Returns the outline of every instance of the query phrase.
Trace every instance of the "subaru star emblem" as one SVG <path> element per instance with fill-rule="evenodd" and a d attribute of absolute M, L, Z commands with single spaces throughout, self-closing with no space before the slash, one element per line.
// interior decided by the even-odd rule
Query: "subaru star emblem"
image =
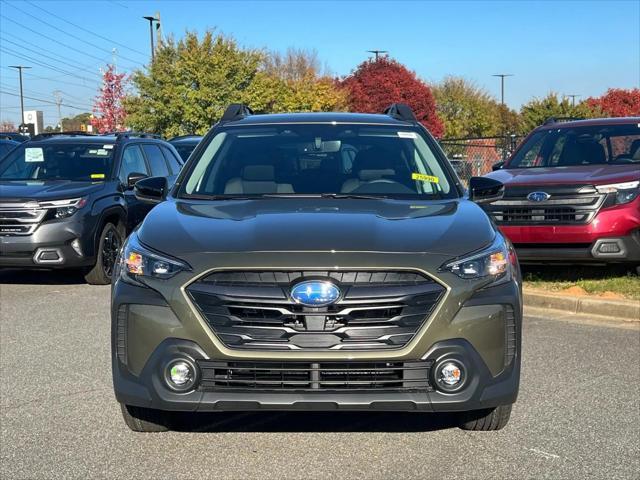
<path fill-rule="evenodd" d="M 527 197 L 528 200 L 532 202 L 537 202 L 537 203 L 546 201 L 550 198 L 550 194 L 540 191 L 534 191 L 536 192 L 531 192 Z"/>
<path fill-rule="evenodd" d="M 311 280 L 299 283 L 292 288 L 291 293 L 291 298 L 297 303 L 302 305 L 314 307 L 325 306 L 334 303 L 340 297 L 340 292 L 339 287 L 328 281 Z"/>

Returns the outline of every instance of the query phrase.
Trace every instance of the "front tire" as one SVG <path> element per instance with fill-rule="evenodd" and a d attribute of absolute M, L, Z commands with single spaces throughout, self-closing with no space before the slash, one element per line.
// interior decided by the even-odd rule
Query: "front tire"
<path fill-rule="evenodd" d="M 505 427 L 509 421 L 512 408 L 511 404 L 507 405 L 502 405 L 495 408 L 483 410 L 479 410 L 463 413 L 459 427 L 464 430 L 477 431 L 496 431 Z"/>
<path fill-rule="evenodd" d="M 168 430 L 168 424 L 167 413 L 160 410 L 151 409 L 142 407 L 120 404 L 123 418 L 126 424 L 132 431 L 152 433 L 163 432 Z"/>
<path fill-rule="evenodd" d="M 98 252 L 96 258 L 96 263 L 85 276 L 86 282 L 93 285 L 106 285 L 111 283 L 111 278 L 116 265 L 116 261 L 119 251 L 123 244 L 125 234 L 123 226 L 116 227 L 113 223 L 107 223 L 103 228 L 99 238 L 98 247 Z"/>

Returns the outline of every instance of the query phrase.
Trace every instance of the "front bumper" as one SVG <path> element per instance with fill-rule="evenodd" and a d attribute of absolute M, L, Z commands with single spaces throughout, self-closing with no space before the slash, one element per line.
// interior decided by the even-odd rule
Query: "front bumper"
<path fill-rule="evenodd" d="M 583 244 L 568 243 L 564 244 L 551 244 L 539 243 L 535 244 L 525 243 L 519 243 L 515 245 L 520 263 L 562 263 L 573 264 L 578 263 L 591 264 L 614 263 L 640 263 L 640 228 L 629 235 L 616 237 L 606 236 L 598 239 L 591 243 Z"/>
<path fill-rule="evenodd" d="M 463 302 L 441 330 L 434 321 L 426 326 L 428 348 L 402 356 L 402 352 L 395 352 L 396 359 L 379 358 L 391 352 L 366 352 L 370 361 L 428 362 L 434 366 L 446 358 L 456 359 L 465 365 L 467 373 L 464 387 L 455 393 L 446 393 L 436 388 L 431 368 L 428 378 L 428 388 L 378 389 L 325 389 L 313 391 L 305 388 L 283 391 L 271 388 L 202 388 L 202 384 L 188 393 L 175 393 L 166 384 L 163 376 L 167 363 L 177 358 L 187 358 L 197 365 L 200 360 L 231 362 L 236 360 L 262 362 L 288 362 L 281 356 L 271 353 L 271 358 L 256 354 L 256 358 L 234 357 L 215 348 L 207 340 L 208 336 L 190 333 L 189 318 L 180 318 L 161 294 L 151 289 L 134 286 L 118 280 L 114 283 L 112 311 L 112 355 L 113 379 L 116 398 L 121 403 L 156 409 L 177 411 L 252 410 L 369 410 L 410 411 L 462 411 L 482 409 L 515 402 L 518 392 L 520 372 L 521 318 L 520 290 L 516 281 L 480 290 Z M 348 353 L 339 362 L 363 361 Z M 312 357 L 313 353 L 307 352 L 309 362 L 331 361 Z M 502 312 L 512 312 L 511 322 Z"/>
<path fill-rule="evenodd" d="M 0 236 L 0 267 L 15 268 L 68 268 L 90 266 L 95 264 L 95 254 L 93 225 L 74 218 L 44 222 L 30 235 L 22 235 Z M 77 240 L 75 249 L 71 243 Z"/>

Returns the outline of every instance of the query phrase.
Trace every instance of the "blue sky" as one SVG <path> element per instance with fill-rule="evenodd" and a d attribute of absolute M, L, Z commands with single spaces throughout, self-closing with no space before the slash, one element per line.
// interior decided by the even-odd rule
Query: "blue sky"
<path fill-rule="evenodd" d="M 160 11 L 164 35 L 181 36 L 187 29 L 201 32 L 210 27 L 234 36 L 239 43 L 248 47 L 284 50 L 288 47 L 314 49 L 334 75 L 346 75 L 369 55 L 367 49 L 385 49 L 428 82 L 437 82 L 447 75 L 464 76 L 499 97 L 499 80 L 490 76 L 495 73 L 511 73 L 516 76 L 507 79 L 505 99 L 509 106 L 517 108 L 533 96 L 545 96 L 549 91 L 585 97 L 599 95 L 609 87 L 631 88 L 640 86 L 640 0 L 616 1 L 451 1 L 447 2 L 335 1 L 130 1 L 126 0 L 82 1 L 0 0 L 0 93 L 0 119 L 19 121 L 18 74 L 7 67 L 14 64 L 32 65 L 23 78 L 27 109 L 33 107 L 45 111 L 45 124 L 53 124 L 58 120 L 53 91 L 61 92 L 63 117 L 89 110 L 99 82 L 99 68 L 111 60 L 113 47 L 117 49 L 118 66 L 122 72 L 142 68 L 149 56 L 149 25 L 140 17 Z"/>

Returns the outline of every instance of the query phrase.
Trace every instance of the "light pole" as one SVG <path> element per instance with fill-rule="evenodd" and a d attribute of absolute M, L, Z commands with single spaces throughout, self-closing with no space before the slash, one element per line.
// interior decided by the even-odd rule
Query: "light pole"
<path fill-rule="evenodd" d="M 493 74 L 492 76 L 496 77 L 500 77 L 501 81 L 501 104 L 504 105 L 504 81 L 505 77 L 510 77 L 515 75 L 513 74 Z"/>
<path fill-rule="evenodd" d="M 380 55 L 388 53 L 388 51 L 380 50 L 370 50 L 366 51 L 369 53 L 373 53 L 375 56 L 375 61 L 378 61 Z"/>
<path fill-rule="evenodd" d="M 21 118 L 20 125 L 24 125 L 24 106 L 23 93 L 23 89 L 22 70 L 24 69 L 28 69 L 32 68 L 28 66 L 16 65 L 14 66 L 8 66 L 11 68 L 17 69 L 19 72 L 20 97 L 21 111 Z"/>
<path fill-rule="evenodd" d="M 152 64 L 155 59 L 154 45 L 153 36 L 153 26 L 154 22 L 158 22 L 159 25 L 159 19 L 154 16 L 144 16 L 143 18 L 147 20 L 148 20 L 149 24 L 150 38 L 151 56 Z"/>
<path fill-rule="evenodd" d="M 578 94 L 568 94 L 564 96 L 570 98 L 571 98 L 572 103 L 572 107 L 575 107 L 575 100 L 576 98 L 582 96 Z"/>

